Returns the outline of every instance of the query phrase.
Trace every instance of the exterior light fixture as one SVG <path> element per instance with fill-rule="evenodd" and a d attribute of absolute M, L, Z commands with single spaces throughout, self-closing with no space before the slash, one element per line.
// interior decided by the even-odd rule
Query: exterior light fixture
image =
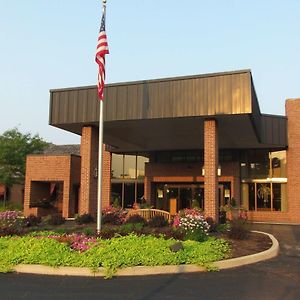
<path fill-rule="evenodd" d="M 221 166 L 219 165 L 217 169 L 217 176 L 219 176 L 220 178 L 221 174 Z M 203 165 L 202 170 L 202 176 L 205 176 L 205 169 Z"/>
<path fill-rule="evenodd" d="M 96 166 L 94 169 L 93 176 L 96 180 L 98 177 L 98 169 Z"/>
<path fill-rule="evenodd" d="M 220 178 L 221 174 L 221 167 L 222 166 L 218 165 L 217 172 L 217 176 L 219 176 Z"/>

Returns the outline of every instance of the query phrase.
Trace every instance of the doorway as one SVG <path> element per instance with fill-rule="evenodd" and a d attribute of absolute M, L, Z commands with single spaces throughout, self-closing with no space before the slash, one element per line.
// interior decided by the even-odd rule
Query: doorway
<path fill-rule="evenodd" d="M 155 185 L 156 204 L 156 208 L 168 211 L 172 214 L 174 214 L 183 209 L 188 208 L 198 208 L 204 211 L 205 210 L 204 199 L 204 183 L 173 183 L 165 184 L 161 183 Z M 218 187 L 218 201 L 219 207 L 226 204 L 226 198 L 230 192 L 230 183 L 224 183 L 220 183 Z"/>

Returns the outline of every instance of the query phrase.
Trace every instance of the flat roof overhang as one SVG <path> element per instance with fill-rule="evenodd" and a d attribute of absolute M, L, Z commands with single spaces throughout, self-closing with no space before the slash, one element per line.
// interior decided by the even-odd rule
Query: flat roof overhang
<path fill-rule="evenodd" d="M 104 143 L 110 146 L 112 151 L 116 153 L 123 153 L 172 150 L 200 149 L 204 149 L 204 121 L 208 118 L 202 117 L 183 117 L 180 118 L 141 120 L 112 121 L 104 122 Z M 268 126 L 269 141 L 260 142 L 257 136 L 250 113 L 245 115 L 219 116 L 213 117 L 218 123 L 218 127 L 219 149 L 257 149 L 261 148 L 280 149 L 286 148 L 286 141 L 275 141 L 273 138 L 284 136 L 284 132 L 280 135 L 280 131 L 286 130 L 280 123 L 284 124 L 285 119 L 280 117 L 277 121 L 277 126 Z M 56 127 L 80 134 L 83 124 L 64 124 Z M 87 124 L 90 126 L 98 127 L 98 122 Z"/>
<path fill-rule="evenodd" d="M 218 123 L 219 149 L 251 149 L 262 148 L 283 149 L 287 147 L 286 124 L 286 118 L 282 116 L 261 115 L 250 70 L 239 71 L 155 80 L 106 85 L 105 93 L 106 97 L 104 101 L 104 143 L 110 145 L 113 152 L 125 153 L 170 150 L 203 149 L 204 125 L 204 120 L 214 118 Z M 50 107 L 50 124 L 54 126 L 80 135 L 83 126 L 91 126 L 98 127 L 99 113 L 99 104 L 95 86 L 51 90 Z"/>

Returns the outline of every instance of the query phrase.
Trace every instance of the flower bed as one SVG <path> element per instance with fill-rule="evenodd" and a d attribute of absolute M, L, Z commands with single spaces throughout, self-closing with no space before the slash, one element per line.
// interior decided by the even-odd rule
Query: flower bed
<path fill-rule="evenodd" d="M 205 242 L 187 241 L 183 241 L 183 249 L 177 252 L 173 252 L 170 248 L 177 240 L 150 236 L 130 234 L 129 235 L 105 240 L 100 238 L 95 239 L 91 239 L 81 236 L 79 239 L 81 244 L 88 245 L 87 249 L 83 249 L 74 245 L 74 240 L 78 241 L 78 237 L 62 236 L 52 233 L 46 232 L 36 236 L 31 235 L 20 237 L 4 237 L 0 238 L 0 256 L 1 258 L 0 271 L 5 272 L 10 270 L 14 265 L 21 264 L 39 264 L 51 266 L 59 266 L 88 267 L 95 271 L 99 267 L 104 267 L 109 278 L 118 268 L 143 265 L 148 266 L 167 265 L 190 264 L 209 265 L 209 263 L 226 258 L 229 254 L 229 247 L 226 241 L 210 237 Z"/>

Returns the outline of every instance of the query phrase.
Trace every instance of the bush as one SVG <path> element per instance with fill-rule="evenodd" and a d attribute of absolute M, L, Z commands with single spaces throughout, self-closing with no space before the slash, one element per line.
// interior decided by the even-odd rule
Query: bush
<path fill-rule="evenodd" d="M 146 225 L 147 221 L 141 216 L 137 214 L 134 214 L 132 215 L 126 219 L 125 223 L 128 224 L 141 224 Z"/>
<path fill-rule="evenodd" d="M 166 218 L 160 215 L 157 215 L 155 216 L 149 220 L 148 225 L 151 227 L 163 227 L 168 225 L 168 220 L 164 219 Z"/>
<path fill-rule="evenodd" d="M 208 235 L 208 231 L 210 227 L 209 225 L 204 218 L 200 210 L 196 209 L 185 209 L 182 211 L 174 217 L 173 226 L 181 230 L 185 233 L 185 239 L 188 240 L 202 241 L 206 240 Z"/>
<path fill-rule="evenodd" d="M 239 240 L 246 239 L 249 237 L 250 229 L 249 231 L 249 226 L 246 219 L 240 217 L 236 219 L 233 219 L 230 223 L 230 228 L 228 232 L 229 239 L 230 238 Z"/>
<path fill-rule="evenodd" d="M 51 225 L 60 225 L 65 223 L 65 218 L 63 218 L 61 214 L 53 214 L 52 216 L 51 214 L 48 220 L 48 224 Z"/>
<path fill-rule="evenodd" d="M 86 214 L 78 215 L 76 216 L 75 221 L 76 223 L 80 225 L 85 224 L 91 223 L 94 222 L 94 218 L 90 215 L 92 214 L 84 213 Z"/>
<path fill-rule="evenodd" d="M 29 214 L 29 216 L 25 218 L 25 222 L 26 226 L 30 227 L 32 226 L 36 226 L 40 224 L 41 222 L 41 217 L 37 216 L 31 214 L 30 216 Z"/>
<path fill-rule="evenodd" d="M 119 229 L 118 233 L 121 235 L 125 235 L 129 234 L 133 232 L 139 234 L 141 234 L 144 226 L 146 224 L 142 223 L 124 223 Z"/>
<path fill-rule="evenodd" d="M 208 217 L 205 219 L 206 221 L 209 225 L 209 231 L 212 232 L 216 232 L 217 230 L 217 225 L 213 219 L 212 217 Z"/>
<path fill-rule="evenodd" d="M 124 223 L 127 212 L 126 211 L 121 209 L 122 208 L 117 208 L 110 206 L 102 210 L 102 220 L 103 224 L 106 224 L 119 225 Z"/>
<path fill-rule="evenodd" d="M 24 219 L 21 218 L 21 213 L 17 211 L 6 211 L 0 213 L 0 236 L 19 234 L 23 231 L 24 224 Z"/>

